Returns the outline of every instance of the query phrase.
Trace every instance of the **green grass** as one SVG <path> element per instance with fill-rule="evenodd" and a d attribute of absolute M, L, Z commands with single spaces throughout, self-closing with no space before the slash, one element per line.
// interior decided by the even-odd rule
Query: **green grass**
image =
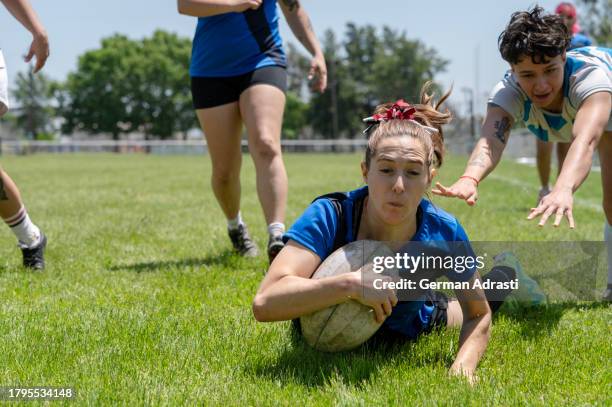
<path fill-rule="evenodd" d="M 78 402 L 85 404 L 157 404 L 292 405 L 296 404 L 503 405 L 610 404 L 611 308 L 601 303 L 563 303 L 535 309 L 504 310 L 495 318 L 491 342 L 479 369 L 480 383 L 473 388 L 446 373 L 457 349 L 457 331 L 438 332 L 411 343 L 380 347 L 362 347 L 353 352 L 331 355 L 318 353 L 291 335 L 289 323 L 260 324 L 251 315 L 250 304 L 267 264 L 263 256 L 251 262 L 232 255 L 223 219 L 209 187 L 210 163 L 208 157 L 188 156 L 90 155 L 38 155 L 27 157 L 1 157 L 2 165 L 19 185 L 32 218 L 49 236 L 46 273 L 34 274 L 19 268 L 20 254 L 7 227 L 0 230 L 0 385 L 74 386 Z M 601 240 L 603 220 L 599 174 L 592 174 L 577 196 L 581 201 L 575 209 L 577 230 L 540 228 L 524 219 L 537 193 L 536 170 L 505 161 L 495 173 L 504 178 L 484 181 L 478 206 L 472 209 L 460 201 L 435 199 L 436 204 L 457 216 L 473 240 Z M 288 219 L 289 225 L 315 196 L 324 193 L 360 186 L 359 155 L 286 155 L 290 184 Z M 255 192 L 253 166 L 246 156 L 243 174 L 243 214 L 261 247 L 265 241 L 265 227 Z M 451 158 L 441 172 L 441 180 L 449 184 L 462 170 L 465 157 Z"/>

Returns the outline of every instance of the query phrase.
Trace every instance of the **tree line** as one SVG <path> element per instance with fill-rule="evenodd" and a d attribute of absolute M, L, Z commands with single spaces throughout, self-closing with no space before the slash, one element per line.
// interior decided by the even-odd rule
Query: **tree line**
<path fill-rule="evenodd" d="M 81 132 L 93 135 L 106 134 L 117 140 L 126 134 L 136 132 L 143 134 L 146 139 L 165 139 L 183 135 L 198 125 L 191 101 L 189 70 L 191 39 L 158 29 L 149 37 L 137 40 L 118 34 L 103 39 L 97 49 L 87 51 L 78 57 L 76 69 L 62 81 L 52 81 L 45 74 L 18 73 L 13 96 L 19 108 L 12 116 L 15 127 L 23 130 L 28 138 L 49 138 L 50 123 L 54 122 L 62 134 Z M 355 137 L 361 128 L 360 118 L 369 115 L 378 102 L 416 95 L 421 84 L 443 70 L 447 62 L 420 41 L 408 39 L 405 34 L 386 27 L 379 30 L 370 25 L 360 26 L 348 22 L 343 38 L 339 40 L 331 29 L 325 32 L 322 41 L 328 67 L 328 90 L 322 94 L 311 93 L 306 79 L 310 60 L 290 43 L 286 48 L 288 61 L 288 89 L 283 131 L 285 138 L 315 137 L 328 138 Z"/>
<path fill-rule="evenodd" d="M 191 40 L 159 29 L 149 37 L 137 40 L 118 34 L 103 39 L 98 49 L 87 51 L 78 57 L 77 68 L 62 81 L 53 81 L 43 74 L 18 73 L 13 97 L 20 108 L 9 117 L 17 129 L 22 129 L 28 138 L 50 138 L 52 131 L 49 124 L 57 122 L 62 135 L 76 132 L 111 135 L 113 139 L 120 139 L 123 135 L 134 132 L 142 133 L 146 139 L 165 139 L 183 135 L 198 125 L 191 101 L 189 71 Z M 328 69 L 328 89 L 322 94 L 310 92 L 306 78 L 310 59 L 290 43 L 286 48 L 288 63 L 288 92 L 283 127 L 283 137 L 288 139 L 305 138 L 357 138 L 363 126 L 360 119 L 369 115 L 377 104 L 401 98 L 417 100 L 420 86 L 445 70 L 448 62 L 433 49 L 420 41 L 407 38 L 404 32 L 385 27 L 378 29 L 371 25 L 347 23 L 341 38 L 329 29 L 321 37 Z M 580 21 L 601 46 L 610 46 L 612 39 L 611 12 L 612 0 L 578 0 L 581 7 Z"/>

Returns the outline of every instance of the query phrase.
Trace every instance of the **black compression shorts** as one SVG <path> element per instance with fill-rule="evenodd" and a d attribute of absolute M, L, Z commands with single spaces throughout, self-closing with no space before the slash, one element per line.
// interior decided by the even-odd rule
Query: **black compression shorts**
<path fill-rule="evenodd" d="M 191 89 L 194 109 L 200 109 L 209 108 L 229 103 L 238 101 L 241 93 L 251 86 L 259 84 L 268 84 L 276 87 L 285 93 L 287 86 L 287 73 L 285 67 L 273 66 L 267 66 L 242 75 L 227 77 L 191 77 Z"/>

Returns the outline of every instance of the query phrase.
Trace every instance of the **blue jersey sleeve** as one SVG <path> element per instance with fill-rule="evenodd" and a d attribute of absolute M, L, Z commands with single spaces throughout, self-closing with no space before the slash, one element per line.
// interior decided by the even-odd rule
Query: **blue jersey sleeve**
<path fill-rule="evenodd" d="M 310 205 L 300 217 L 295 222 L 282 239 L 286 242 L 292 240 L 300 244 L 315 253 L 323 260 L 328 257 L 332 250 L 338 224 L 337 214 L 331 202 L 327 199 L 318 199 Z"/>
<path fill-rule="evenodd" d="M 469 239 L 465 231 L 458 221 L 455 221 L 455 235 L 453 241 L 454 248 L 453 249 L 456 262 L 455 270 L 446 273 L 447 278 L 451 281 L 469 281 L 477 270 L 476 265 L 476 255 L 473 250 L 469 241 Z M 463 259 L 462 261 L 458 260 L 461 258 Z"/>

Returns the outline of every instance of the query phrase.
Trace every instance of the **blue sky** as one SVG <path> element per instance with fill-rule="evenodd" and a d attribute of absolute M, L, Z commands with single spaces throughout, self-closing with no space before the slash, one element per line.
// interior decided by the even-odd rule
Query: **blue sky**
<path fill-rule="evenodd" d="M 475 0 L 455 1 L 445 0 L 422 2 L 400 1 L 386 2 L 359 0 L 303 0 L 302 4 L 309 13 L 317 35 L 321 36 L 325 29 L 332 28 L 341 38 L 346 22 L 352 21 L 360 25 L 369 24 L 379 27 L 386 25 L 405 32 L 409 38 L 418 39 L 437 50 L 442 56 L 450 61 L 447 71 L 435 79 L 447 86 L 454 82 L 455 90 L 451 100 L 462 104 L 465 100 L 464 87 L 478 88 L 477 110 L 482 111 L 486 102 L 486 95 L 508 68 L 497 52 L 496 40 L 512 12 L 530 7 L 535 2 L 519 0 Z M 43 71 L 55 79 L 63 79 L 69 71 L 74 70 L 78 55 L 99 45 L 101 38 L 116 33 L 125 34 L 132 38 L 141 38 L 160 28 L 189 37 L 193 35 L 196 19 L 179 15 L 176 10 L 176 2 L 169 0 L 107 0 L 103 1 L 81 0 L 30 0 L 50 35 L 51 55 Z M 25 53 L 30 42 L 30 36 L 8 12 L 0 9 L 0 44 L 6 60 L 11 84 L 16 72 L 26 68 L 21 56 Z M 283 19 L 281 23 L 281 33 L 285 42 L 297 43 Z M 553 11 L 558 0 L 538 2 L 543 8 Z M 479 62 L 476 70 L 476 53 Z"/>

